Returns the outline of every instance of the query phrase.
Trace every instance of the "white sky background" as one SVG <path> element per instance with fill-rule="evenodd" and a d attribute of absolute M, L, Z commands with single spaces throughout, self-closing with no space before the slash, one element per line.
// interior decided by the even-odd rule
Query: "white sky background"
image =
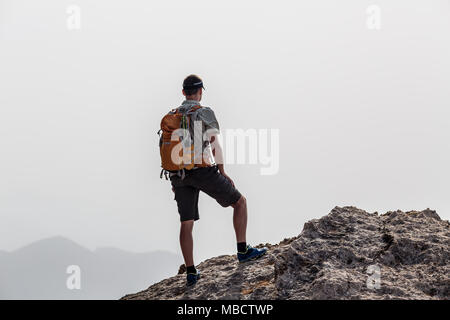
<path fill-rule="evenodd" d="M 159 180 L 160 164 L 157 132 L 161 117 L 171 108 L 181 104 L 181 82 L 187 74 L 196 73 L 203 77 L 207 89 L 202 103 L 214 109 L 222 129 L 280 129 L 280 172 L 273 176 L 260 176 L 260 166 L 231 165 L 225 168 L 248 200 L 249 210 L 248 241 L 253 244 L 278 241 L 299 234 L 305 221 L 325 215 L 335 206 L 353 205 L 371 211 L 435 209 L 445 219 L 450 219 L 450 203 L 448 193 L 450 153 L 450 4 L 449 0 L 321 1 L 192 1 L 85 0 L 63 1 L 0 0 L 0 250 L 12 250 L 33 241 L 55 235 L 66 236 L 87 247 L 112 246 L 134 251 L 167 250 L 178 252 L 179 217 L 169 182 Z M 200 198 L 200 220 L 194 228 L 196 260 L 236 251 L 231 209 L 224 209 L 204 194 Z M 71 3 L 81 7 L 81 30 L 69 31 L 66 27 L 66 9 Z M 382 23 L 379 32 L 366 28 L 366 8 L 372 4 L 380 5 Z"/>

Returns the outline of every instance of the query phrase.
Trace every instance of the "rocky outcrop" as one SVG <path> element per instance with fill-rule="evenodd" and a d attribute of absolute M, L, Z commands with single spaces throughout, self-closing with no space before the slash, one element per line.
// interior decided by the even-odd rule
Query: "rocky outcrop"
<path fill-rule="evenodd" d="M 186 289 L 184 271 L 181 267 L 179 274 L 153 285 L 146 290 L 135 294 L 127 295 L 122 299 L 450 299 L 450 237 L 449 222 L 441 220 L 435 211 L 430 210 L 405 212 L 395 211 L 380 215 L 368 212 L 352 207 L 336 207 L 325 217 L 307 222 L 298 237 L 287 239 L 276 245 L 265 244 L 269 249 L 269 253 L 259 260 L 245 264 L 238 264 L 235 256 L 225 255 L 206 260 L 198 266 L 203 276 L 194 287 Z"/>

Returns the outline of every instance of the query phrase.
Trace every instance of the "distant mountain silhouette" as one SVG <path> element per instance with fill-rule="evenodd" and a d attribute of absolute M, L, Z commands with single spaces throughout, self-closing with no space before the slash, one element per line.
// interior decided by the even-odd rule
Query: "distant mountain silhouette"
<path fill-rule="evenodd" d="M 149 285 L 169 276 L 176 274 L 182 261 L 181 257 L 173 253 L 161 251 L 146 253 L 133 253 L 113 248 L 103 248 L 92 251 L 64 237 L 54 237 L 35 242 L 12 252 L 0 251 L 0 299 L 118 299 L 126 293 L 144 289 Z M 67 266 L 78 265 L 81 271 L 81 290 L 69 290 L 66 285 L 67 279 L 72 275 L 67 273 Z"/>

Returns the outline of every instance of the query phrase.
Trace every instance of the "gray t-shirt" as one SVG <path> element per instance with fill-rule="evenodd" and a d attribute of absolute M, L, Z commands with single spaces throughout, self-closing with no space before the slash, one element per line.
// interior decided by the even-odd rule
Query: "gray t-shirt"
<path fill-rule="evenodd" d="M 210 129 L 215 129 L 220 132 L 220 127 L 213 110 L 211 108 L 202 106 L 202 108 L 196 111 L 193 115 L 193 121 L 202 121 L 204 127 L 204 131 Z M 192 100 L 185 100 L 182 104 L 178 109 L 182 112 L 185 112 L 196 106 L 201 106 L 200 102 Z"/>

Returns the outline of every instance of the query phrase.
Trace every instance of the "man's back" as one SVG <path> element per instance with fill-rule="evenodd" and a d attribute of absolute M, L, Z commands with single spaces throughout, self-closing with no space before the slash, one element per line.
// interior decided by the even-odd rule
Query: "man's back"
<path fill-rule="evenodd" d="M 203 161 L 210 165 L 214 165 L 215 161 L 210 141 L 210 136 L 220 134 L 220 127 L 214 112 L 211 108 L 202 106 L 199 101 L 193 100 L 186 100 L 177 108 L 181 113 L 186 113 L 197 106 L 201 106 L 201 108 L 194 111 L 190 116 L 190 120 L 189 131 L 191 138 L 194 141 L 195 153 L 194 159 L 195 163 L 201 163 L 200 157 L 203 157 Z M 196 122 L 199 123 L 201 122 L 201 126 L 195 126 Z M 201 148 L 196 145 L 201 143 Z"/>
<path fill-rule="evenodd" d="M 267 248 L 257 249 L 246 244 L 247 210 L 246 199 L 236 188 L 230 177 L 225 173 L 222 152 L 217 136 L 219 132 L 219 124 L 212 109 L 207 107 L 202 107 L 194 110 L 190 116 L 189 129 L 194 140 L 194 148 L 200 134 L 202 148 L 200 148 L 202 157 L 210 157 L 211 165 L 204 167 L 195 167 L 188 169 L 170 173 L 170 178 L 181 221 L 180 236 L 180 243 L 187 272 L 187 285 L 193 285 L 199 280 L 200 274 L 194 266 L 192 229 L 195 221 L 199 219 L 198 201 L 200 190 L 215 199 L 222 207 L 233 207 L 233 225 L 235 230 L 237 243 L 237 257 L 239 262 L 244 262 L 259 258 L 266 253 Z M 184 114 L 200 104 L 204 87 L 203 82 L 198 76 L 190 75 L 183 81 L 183 95 L 187 98 L 177 110 Z M 219 150 L 220 159 L 219 163 L 215 164 L 210 141 L 215 141 L 215 154 Z M 200 128 L 200 132 L 194 132 Z"/>

